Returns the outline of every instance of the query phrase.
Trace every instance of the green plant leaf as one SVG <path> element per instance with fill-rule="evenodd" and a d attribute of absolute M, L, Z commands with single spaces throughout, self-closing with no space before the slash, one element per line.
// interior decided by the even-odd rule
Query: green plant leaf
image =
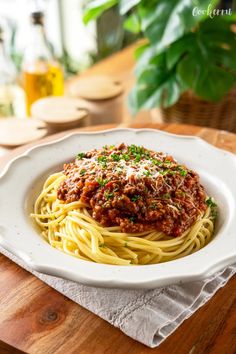
<path fill-rule="evenodd" d="M 207 100 L 214 101 L 216 102 L 222 99 L 229 90 L 236 82 L 235 78 L 230 73 L 219 67 L 213 64 L 206 73 L 205 76 L 201 76 L 197 82 L 195 90 L 196 94 L 201 97 Z"/>
<path fill-rule="evenodd" d="M 167 69 L 166 64 L 166 53 L 162 53 L 157 55 L 151 59 L 149 64 L 144 67 L 142 71 L 140 70 L 138 73 L 136 86 L 133 89 L 129 97 L 129 106 L 131 109 L 133 115 L 140 109 L 148 109 L 159 106 L 167 107 L 175 103 L 178 99 L 183 91 L 184 86 L 181 84 L 176 76 L 176 73 Z"/>
<path fill-rule="evenodd" d="M 119 2 L 120 14 L 123 15 L 125 14 L 135 6 L 141 2 L 141 0 L 120 0 Z"/>
<path fill-rule="evenodd" d="M 107 10 L 115 5 L 120 1 L 118 0 L 96 0 L 89 2 L 86 6 L 83 17 L 83 22 L 86 24 L 92 20 L 94 20 L 98 18 L 105 10 Z"/>
<path fill-rule="evenodd" d="M 230 69 L 235 70 L 236 60 L 235 61 L 236 51 L 236 33 L 232 31 L 231 24 L 227 22 L 220 17 L 211 20 L 207 20 L 200 25 L 198 36 L 198 43 L 202 42 L 202 48 L 205 47 L 206 48 L 208 57 L 214 61 L 218 65 Z"/>
<path fill-rule="evenodd" d="M 180 62 L 177 67 L 177 73 L 180 80 L 182 82 L 188 87 L 192 88 L 195 91 L 200 77 L 206 75 L 206 69 L 204 64 L 204 60 L 198 55 L 196 58 L 196 51 L 189 53 L 183 58 Z"/>
<path fill-rule="evenodd" d="M 222 21 L 222 19 L 215 19 L 211 20 L 208 20 L 200 25 L 199 31 L 193 34 L 192 45 L 187 48 L 187 44 L 185 47 L 184 56 L 179 62 L 177 66 L 177 73 L 179 80 L 193 90 L 196 94 L 204 99 L 212 101 L 218 101 L 224 97 L 224 96 L 236 82 L 236 36 L 231 30 L 230 26 Z"/>
<path fill-rule="evenodd" d="M 219 66 L 222 66 L 229 69 L 230 70 L 236 75 L 236 46 L 229 51 L 229 49 L 220 48 L 214 48 L 213 51 L 212 55 L 214 55 L 216 64 Z"/>
<path fill-rule="evenodd" d="M 213 18 L 214 19 L 208 18 L 204 21 L 200 23 L 201 31 L 201 33 L 209 33 L 213 34 L 215 32 L 219 32 L 217 33 L 228 31 L 230 30 L 232 24 L 231 21 L 227 21 L 227 18 L 223 16 L 217 16 Z"/>
<path fill-rule="evenodd" d="M 138 74 L 143 72 L 142 71 L 151 63 L 152 64 L 156 64 L 157 66 L 164 65 L 166 66 L 166 56 L 165 54 L 166 50 L 161 50 L 163 51 L 157 50 L 156 46 L 154 46 L 149 43 L 146 44 L 141 51 L 141 52 L 142 53 L 138 52 L 140 54 L 138 60 L 135 70 L 136 77 L 140 75 Z M 163 64 L 163 60 L 164 62 L 165 64 Z"/>
<path fill-rule="evenodd" d="M 156 107 L 167 107 L 176 103 L 180 96 L 181 92 L 181 87 L 176 79 L 175 75 L 174 75 L 165 78 L 167 79 L 158 86 L 156 84 L 151 91 L 151 88 L 144 85 L 138 84 L 133 88 L 129 96 L 128 101 L 129 107 L 133 115 L 137 113 L 141 109 L 150 109 Z"/>
<path fill-rule="evenodd" d="M 149 65 L 150 62 L 156 58 L 156 57 L 160 59 L 160 54 L 162 53 L 157 53 L 155 47 L 149 45 L 145 48 L 144 48 L 143 52 L 140 54 L 139 59 L 136 65 L 135 70 L 135 75 L 138 76 L 140 72 L 142 73 L 146 66 Z"/>
<path fill-rule="evenodd" d="M 225 20 L 223 21 L 228 22 L 232 24 L 232 23 L 235 24 L 236 22 L 236 12 L 232 12 L 232 14 L 230 15 L 224 15 L 220 16 L 222 20 Z"/>
<path fill-rule="evenodd" d="M 150 109 L 158 106 L 167 107 L 175 103 L 183 92 L 188 89 L 194 90 L 195 94 L 205 99 L 215 101 L 220 100 L 236 82 L 236 34 L 232 31 L 231 26 L 236 20 L 236 15 L 226 16 L 216 16 L 212 19 L 208 17 L 206 11 L 194 16 L 192 12 L 194 7 L 204 10 L 208 9 L 209 3 L 213 8 L 220 2 L 216 0 L 173 0 L 169 1 L 163 0 L 94 0 L 89 2 L 84 17 L 85 23 L 100 16 L 104 11 L 115 5 L 119 5 L 119 10 L 122 16 L 132 9 L 131 15 L 124 21 L 125 28 L 134 33 L 142 32 L 148 41 L 136 50 L 135 55 L 138 60 L 135 72 L 137 78 L 136 84 L 129 97 L 129 103 L 134 113 L 141 109 Z"/>
<path fill-rule="evenodd" d="M 139 18 L 137 14 L 136 13 L 132 13 L 124 22 L 124 28 L 129 31 L 136 34 L 140 32 L 141 30 L 141 26 Z"/>
<path fill-rule="evenodd" d="M 191 49 L 192 44 L 195 39 L 195 35 L 193 33 L 189 33 L 173 43 L 167 48 L 167 65 L 168 69 L 169 69 L 173 68 L 183 55 Z"/>
<path fill-rule="evenodd" d="M 170 106 L 177 102 L 180 96 L 180 87 L 178 82 L 174 74 L 173 75 L 167 78 L 166 79 L 161 85 L 157 87 L 156 91 L 150 96 L 142 106 L 141 108 L 144 109 L 150 109 L 154 107 L 160 106 L 165 108 Z"/>
<path fill-rule="evenodd" d="M 138 60 L 150 46 L 149 43 L 145 43 L 139 46 L 139 47 L 135 49 L 134 55 L 136 60 Z"/>
<path fill-rule="evenodd" d="M 154 91 L 166 78 L 167 74 L 167 73 L 163 65 L 159 65 L 149 64 L 145 69 L 137 78 L 137 80 L 139 84 L 148 85 L 149 88 L 153 88 Z"/>
<path fill-rule="evenodd" d="M 141 18 L 142 30 L 149 40 L 152 43 L 156 45 L 158 49 L 164 48 L 182 36 L 186 31 L 190 31 L 199 21 L 204 15 L 192 16 L 193 6 L 194 8 L 192 0 L 174 0 L 172 1 L 160 0 L 149 6 L 139 6 L 139 13 Z M 209 4 L 209 0 L 197 0 L 196 3 L 199 7 L 204 8 Z"/>

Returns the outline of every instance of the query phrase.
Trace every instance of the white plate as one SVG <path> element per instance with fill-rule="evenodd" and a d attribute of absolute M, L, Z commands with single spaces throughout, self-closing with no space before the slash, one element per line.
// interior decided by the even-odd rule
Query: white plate
<path fill-rule="evenodd" d="M 236 157 L 232 154 L 214 147 L 197 137 L 175 135 L 160 131 L 148 129 L 139 130 L 127 129 L 118 129 L 92 133 L 74 133 L 58 140 L 31 148 L 27 152 L 11 161 L 4 170 L 0 178 L 0 243 L 2 247 L 19 257 L 31 268 L 40 272 L 72 280 L 86 284 L 109 287 L 140 288 L 149 288 L 187 281 L 199 280 L 236 261 L 236 215 L 235 211 L 236 183 Z M 189 256 L 162 264 L 127 267 L 92 263 L 69 256 L 51 247 L 40 235 L 29 215 L 33 208 L 33 203 L 42 186 L 43 182 L 49 173 L 61 170 L 64 162 L 73 160 L 78 152 L 101 147 L 107 144 L 116 144 L 121 142 L 139 144 L 153 150 L 166 152 L 174 156 L 180 162 L 197 171 L 200 175 L 202 183 L 206 188 L 209 195 L 215 198 L 219 207 L 220 213 L 216 229 L 216 236 L 206 247 Z"/>

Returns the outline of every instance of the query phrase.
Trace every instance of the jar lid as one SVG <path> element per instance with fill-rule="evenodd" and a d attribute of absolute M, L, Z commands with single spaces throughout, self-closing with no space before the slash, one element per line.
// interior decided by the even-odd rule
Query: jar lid
<path fill-rule="evenodd" d="M 33 117 L 41 120 L 49 124 L 54 125 L 66 125 L 66 124 L 78 121 L 84 118 L 88 115 L 88 110 L 81 106 L 80 100 L 74 98 L 66 97 L 48 97 L 37 100 L 32 106 L 31 109 L 31 113 Z"/>
<path fill-rule="evenodd" d="M 119 95 L 123 92 L 123 88 L 121 83 L 113 78 L 106 76 L 92 76 L 85 78 L 79 78 L 73 81 L 70 86 L 70 93 L 75 97 L 80 97 L 89 100 L 101 100 L 110 99 L 115 97 Z"/>
<path fill-rule="evenodd" d="M 12 147 L 21 145 L 26 144 L 44 137 L 47 133 L 47 128 L 45 123 L 35 119 L 21 119 L 13 117 L 7 118 L 0 118 L 0 145 Z"/>

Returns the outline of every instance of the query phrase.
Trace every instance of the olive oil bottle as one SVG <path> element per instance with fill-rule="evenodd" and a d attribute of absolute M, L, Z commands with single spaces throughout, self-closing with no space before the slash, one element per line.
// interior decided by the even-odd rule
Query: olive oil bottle
<path fill-rule="evenodd" d="M 44 16 L 41 11 L 31 12 L 30 20 L 31 18 L 31 40 L 24 53 L 23 66 L 23 83 L 26 95 L 27 116 L 30 116 L 31 110 L 31 105 L 40 98 L 48 96 L 58 96 L 63 95 L 63 72 L 60 65 L 53 57 L 52 51 L 46 38 L 44 28 Z"/>

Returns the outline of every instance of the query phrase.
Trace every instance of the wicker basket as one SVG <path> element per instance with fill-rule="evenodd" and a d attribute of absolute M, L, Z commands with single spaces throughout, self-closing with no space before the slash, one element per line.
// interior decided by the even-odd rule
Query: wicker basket
<path fill-rule="evenodd" d="M 224 99 L 217 103 L 213 103 L 204 100 L 197 97 L 190 91 L 183 94 L 179 100 L 176 104 L 170 107 L 165 109 L 161 109 L 162 120 L 167 123 L 180 123 L 197 125 L 211 127 L 219 129 L 227 130 L 232 132 L 236 132 L 236 85 L 224 98 Z"/>

